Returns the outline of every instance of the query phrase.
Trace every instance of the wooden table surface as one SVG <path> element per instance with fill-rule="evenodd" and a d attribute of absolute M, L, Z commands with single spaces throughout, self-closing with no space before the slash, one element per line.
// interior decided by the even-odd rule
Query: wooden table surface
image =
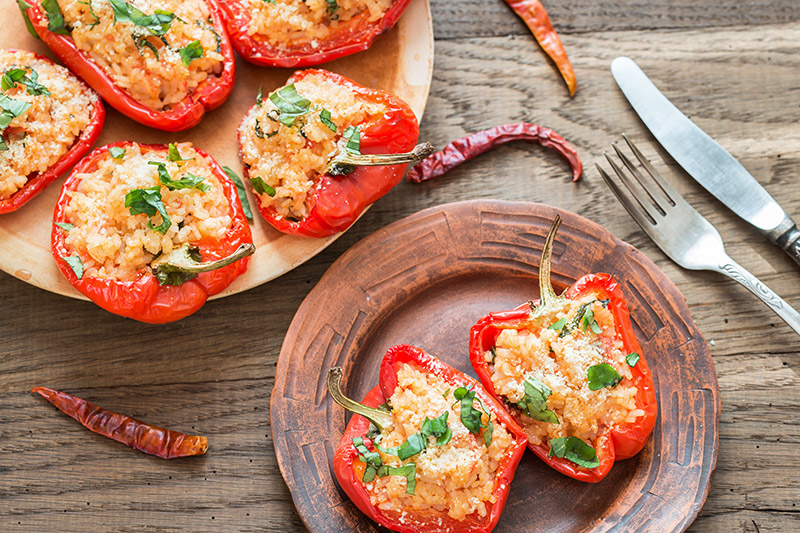
<path fill-rule="evenodd" d="M 672 101 L 737 158 L 796 219 L 800 217 L 800 4 L 795 0 L 669 0 L 546 1 L 546 6 L 565 44 L 578 76 L 578 94 L 571 100 L 559 76 L 518 19 L 502 2 L 432 0 L 436 45 L 434 77 L 421 135 L 439 147 L 458 136 L 502 123 L 528 121 L 554 128 L 577 147 L 587 169 L 581 182 L 571 183 L 565 163 L 554 152 L 518 143 L 495 150 L 432 184 L 399 184 L 330 248 L 283 277 L 241 294 L 208 303 L 200 312 L 176 324 L 154 327 L 111 315 L 89 303 L 57 296 L 0 272 L 0 531 L 302 530 L 303 526 L 276 464 L 270 429 L 269 401 L 282 339 L 297 308 L 331 263 L 353 244 L 380 227 L 425 208 L 453 201 L 481 198 L 536 201 L 578 212 L 643 251 L 677 284 L 714 357 L 722 399 L 719 458 L 707 501 L 691 530 L 700 531 L 800 531 L 800 424 L 800 351 L 797 335 L 742 287 L 714 273 L 682 271 L 651 243 L 608 191 L 592 165 L 622 132 L 627 132 L 683 195 L 720 230 L 730 255 L 796 307 L 800 307 L 800 267 L 697 185 L 658 147 L 623 98 L 609 72 L 609 62 L 619 54 L 633 57 Z M 91 433 L 28 392 L 34 384 L 63 389 L 102 405 L 160 425 L 208 436 L 211 450 L 202 458 L 169 462 L 143 455 Z"/>

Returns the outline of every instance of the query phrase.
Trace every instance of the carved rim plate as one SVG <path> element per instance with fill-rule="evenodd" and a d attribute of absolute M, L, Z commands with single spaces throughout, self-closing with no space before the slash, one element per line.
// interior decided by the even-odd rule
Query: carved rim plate
<path fill-rule="evenodd" d="M 345 394 L 360 399 L 377 384 L 378 365 L 387 348 L 399 343 L 414 344 L 474 377 L 467 355 L 468 328 L 489 312 L 509 309 L 537 296 L 538 264 L 545 236 L 556 212 L 564 219 L 554 246 L 552 272 L 557 292 L 588 272 L 608 272 L 618 280 L 626 296 L 636 332 L 654 376 L 660 412 L 652 438 L 637 457 L 617 463 L 607 478 L 598 484 L 584 484 L 555 472 L 529 452 L 519 465 L 505 511 L 495 531 L 683 531 L 693 522 L 705 500 L 717 458 L 720 396 L 711 355 L 677 288 L 645 255 L 594 223 L 572 213 L 542 204 L 471 200 L 427 209 L 375 232 L 339 258 L 308 295 L 292 321 L 281 350 L 271 402 L 272 431 L 278 463 L 303 521 L 313 531 L 376 531 L 377 526 L 357 510 L 338 486 L 331 469 L 332 457 L 349 416 L 328 397 L 324 382 L 329 367 L 343 366 Z"/>

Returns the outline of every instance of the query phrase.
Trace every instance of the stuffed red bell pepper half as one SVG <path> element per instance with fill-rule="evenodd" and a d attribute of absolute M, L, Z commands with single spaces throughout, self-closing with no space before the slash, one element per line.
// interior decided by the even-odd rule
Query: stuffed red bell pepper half
<path fill-rule="evenodd" d="M 344 396 L 340 390 L 341 368 L 333 368 L 328 375 L 328 389 L 335 401 L 354 413 L 334 454 L 333 469 L 339 484 L 358 508 L 373 520 L 390 529 L 402 532 L 489 532 L 497 524 L 505 504 L 516 468 L 524 452 L 527 440 L 522 429 L 484 389 L 479 383 L 421 350 L 410 345 L 398 345 L 388 350 L 380 367 L 379 385 L 370 391 L 360 404 Z"/>
<path fill-rule="evenodd" d="M 107 311 L 148 323 L 163 323 L 181 319 L 197 311 L 210 296 L 220 292 L 246 270 L 249 257 L 254 251 L 251 234 L 235 186 L 216 162 L 204 152 L 188 143 L 161 145 L 142 145 L 131 142 L 121 142 L 96 149 L 79 163 L 65 183 L 55 208 L 52 233 L 52 252 L 60 270 L 78 290 Z"/>
<path fill-rule="evenodd" d="M 39 55 L 23 50 L 0 50 L 0 214 L 17 210 L 39 193 L 77 162 L 90 149 L 102 130 L 105 114 L 101 99 L 88 87 L 66 69 Z"/>
<path fill-rule="evenodd" d="M 168 131 L 181 131 L 198 124 L 206 112 L 222 104 L 231 92 L 234 80 L 234 56 L 216 0 L 19 0 L 19 5 L 28 25 L 68 67 L 91 86 L 112 106 L 125 115 L 147 126 Z"/>
<path fill-rule="evenodd" d="M 240 156 L 261 212 L 269 223 L 281 232 L 310 237 L 325 237 L 347 229 L 369 205 L 385 194 L 402 179 L 408 163 L 429 155 L 434 150 L 430 144 L 415 145 L 419 131 L 417 119 L 410 107 L 396 96 L 360 85 L 340 75 L 322 69 L 295 72 L 285 85 L 266 96 L 259 93 L 255 104 L 245 116 L 238 130 Z"/>
<path fill-rule="evenodd" d="M 316 65 L 369 48 L 375 39 L 392 28 L 409 4 L 409 0 L 219 0 L 226 15 L 227 29 L 236 51 L 250 62 L 264 66 L 296 68 Z"/>
<path fill-rule="evenodd" d="M 471 362 L 481 381 L 490 393 L 505 405 L 527 434 L 530 449 L 554 469 L 581 481 L 598 482 L 606 476 L 616 460 L 630 458 L 643 448 L 653 429 L 658 412 L 653 379 L 632 328 L 625 299 L 617 282 L 609 274 L 589 274 L 579 279 L 560 296 L 556 295 L 550 282 L 550 260 L 554 237 L 561 219 L 557 217 L 544 245 L 539 278 L 541 300 L 526 303 L 511 311 L 492 313 L 471 328 L 469 349 Z"/>

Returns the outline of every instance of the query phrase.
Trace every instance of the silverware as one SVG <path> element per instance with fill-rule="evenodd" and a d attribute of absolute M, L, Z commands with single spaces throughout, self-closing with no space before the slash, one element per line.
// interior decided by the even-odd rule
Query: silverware
<path fill-rule="evenodd" d="M 624 139 L 639 162 L 649 176 L 645 176 L 614 142 L 612 147 L 628 172 L 623 170 L 607 152 L 603 154 L 628 192 L 623 191 L 600 165 L 596 166 L 604 180 L 626 209 L 639 225 L 650 237 L 671 259 L 684 268 L 694 270 L 710 270 L 722 273 L 740 283 L 763 301 L 796 332 L 800 335 L 800 314 L 765 285 L 728 256 L 719 233 L 710 223 L 684 200 L 663 178 L 627 137 L 623 134 Z"/>
<path fill-rule="evenodd" d="M 620 88 L 640 118 L 664 148 L 687 173 L 736 214 L 765 234 L 769 240 L 784 249 L 796 262 L 800 263 L 800 234 L 795 223 L 780 206 L 740 163 L 723 148 L 689 119 L 660 92 L 633 60 L 626 57 L 618 57 L 611 63 L 611 71 Z"/>

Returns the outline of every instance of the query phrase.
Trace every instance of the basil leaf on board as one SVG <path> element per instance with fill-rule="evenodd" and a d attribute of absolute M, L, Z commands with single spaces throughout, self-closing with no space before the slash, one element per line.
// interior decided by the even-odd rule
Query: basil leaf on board
<path fill-rule="evenodd" d="M 577 437 L 560 437 L 562 438 L 550 439 L 550 444 L 551 448 L 548 457 L 554 457 L 564 458 L 586 468 L 594 468 L 599 466 L 599 458 L 597 457 L 596 450 Z"/>
<path fill-rule="evenodd" d="M 240 199 L 245 216 L 248 220 L 252 220 L 253 216 L 250 205 L 243 183 L 237 174 L 230 168 L 223 165 L 222 169 L 235 185 L 238 197 Z"/>
<path fill-rule="evenodd" d="M 544 422 L 558 424 L 559 422 L 556 414 L 547 408 L 546 401 L 552 393 L 552 390 L 534 376 L 530 375 L 525 378 L 524 385 L 525 392 L 522 399 L 518 401 L 516 405 L 522 410 L 524 414 L 533 419 Z"/>
<path fill-rule="evenodd" d="M 256 97 L 256 103 L 260 108 L 263 102 L 263 86 L 260 86 Z"/>
<path fill-rule="evenodd" d="M 70 31 L 67 28 L 64 17 L 57 0 L 42 0 L 40 4 L 43 9 L 45 10 L 48 21 L 47 29 L 51 32 L 63 35 L 70 35 Z"/>
<path fill-rule="evenodd" d="M 42 95 L 49 96 L 50 92 L 44 85 L 38 82 L 38 73 L 31 67 L 29 67 L 32 73 L 28 76 L 26 70 L 22 68 L 14 68 L 6 70 L 0 79 L 0 87 L 4 91 L 16 86 L 19 83 L 27 87 L 27 93 L 31 95 Z"/>
<path fill-rule="evenodd" d="M 148 228 L 159 232 L 165 234 L 172 224 L 162 200 L 161 189 L 159 185 L 143 189 L 135 189 L 126 194 L 124 206 L 129 208 L 129 212 L 133 215 L 140 214 L 145 214 L 151 217 L 158 212 L 162 218 L 162 223 L 158 226 L 153 226 L 149 219 L 147 224 Z"/>
<path fill-rule="evenodd" d="M 400 460 L 405 460 L 421 452 L 427 448 L 427 437 L 418 432 L 411 435 L 400 446 L 389 448 L 384 448 L 378 445 L 375 446 L 385 453 L 388 454 L 397 456 Z"/>
<path fill-rule="evenodd" d="M 333 132 L 337 131 L 336 125 L 332 121 L 330 112 L 326 109 L 323 108 L 320 113 L 320 121 L 326 126 Z"/>
<path fill-rule="evenodd" d="M 590 390 L 598 390 L 605 387 L 614 388 L 619 384 L 622 378 L 618 372 L 612 367 L 606 363 L 602 363 L 588 367 L 587 374 L 587 378 Z"/>
<path fill-rule="evenodd" d="M 160 182 L 170 190 L 187 189 L 197 189 L 203 192 L 207 192 L 211 187 L 207 184 L 202 182 L 206 179 L 188 172 L 185 177 L 175 180 L 171 179 L 164 163 L 152 161 L 149 161 L 148 164 L 157 166 L 157 170 Z"/>
<path fill-rule="evenodd" d="M 345 148 L 349 153 L 356 154 L 360 154 L 360 134 L 359 127 L 350 126 L 343 132 L 343 137 L 346 141 Z"/>
<path fill-rule="evenodd" d="M 262 194 L 266 194 L 271 197 L 275 196 L 276 192 L 274 188 L 264 182 L 264 180 L 260 177 L 256 177 L 254 178 L 250 178 L 249 180 L 253 188 L 257 193 Z"/>
<path fill-rule="evenodd" d="M 168 160 L 172 162 L 181 162 L 195 159 L 193 158 L 182 158 L 175 144 L 169 142 L 168 149 Z"/>
<path fill-rule="evenodd" d="M 179 49 L 178 51 L 182 61 L 187 68 L 193 60 L 201 58 L 203 55 L 203 49 L 201 44 L 199 40 L 196 40 Z"/>
<path fill-rule="evenodd" d="M 63 257 L 60 258 L 67 263 L 70 267 L 78 279 L 81 280 L 84 272 L 84 266 L 80 257 L 76 255 L 77 256 Z"/>
<path fill-rule="evenodd" d="M 109 148 L 109 154 L 115 159 L 122 159 L 126 153 L 126 149 L 118 146 L 113 147 Z"/>
<path fill-rule="evenodd" d="M 74 225 L 70 223 L 55 222 L 54 225 L 55 225 L 63 230 L 68 232 L 74 228 Z"/>
<path fill-rule="evenodd" d="M 640 360 L 640 356 L 639 354 L 635 352 L 631 352 L 626 356 L 626 360 L 627 364 L 631 367 L 635 367 L 639 360 Z"/>
<path fill-rule="evenodd" d="M 31 21 L 27 14 L 27 9 L 33 7 L 25 0 L 17 0 L 18 7 L 22 15 L 26 25 L 29 34 L 38 40 L 40 39 L 33 26 Z"/>
<path fill-rule="evenodd" d="M 280 112 L 278 119 L 281 123 L 288 127 L 292 127 L 297 118 L 308 113 L 311 109 L 311 104 L 309 100 L 300 96 L 297 92 L 294 83 L 281 88 L 270 95 L 269 100 L 277 107 Z"/>
<path fill-rule="evenodd" d="M 433 419 L 425 418 L 421 427 L 421 432 L 425 437 L 430 436 L 436 438 L 436 445 L 441 446 L 447 444 L 451 439 L 452 435 L 452 431 L 447 423 L 449 411 L 445 411 L 442 415 Z"/>

